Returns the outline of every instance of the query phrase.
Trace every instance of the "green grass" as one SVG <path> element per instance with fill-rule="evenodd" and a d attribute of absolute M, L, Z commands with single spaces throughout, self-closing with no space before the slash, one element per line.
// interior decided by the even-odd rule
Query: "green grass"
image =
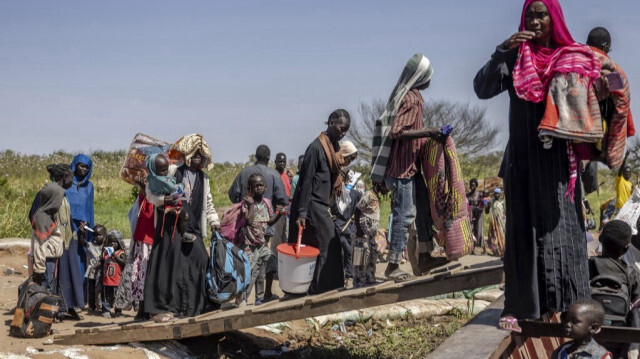
<path fill-rule="evenodd" d="M 73 157 L 70 153 L 59 151 L 44 156 L 20 154 L 12 151 L 0 152 L 0 238 L 13 237 L 29 238 L 30 234 L 30 226 L 27 219 L 28 211 L 36 194 L 48 180 L 46 165 L 54 163 L 70 163 Z M 124 151 L 108 152 L 98 151 L 91 153 L 94 164 L 92 179 L 95 187 L 95 221 L 112 229 L 119 229 L 127 239 L 131 236 L 127 216 L 128 211 L 135 198 L 133 187 L 119 178 L 119 172 L 125 156 Z M 231 205 L 226 193 L 236 175 L 248 163 L 240 164 L 226 162 L 216 164 L 209 173 L 211 189 L 214 205 L 219 211 Z M 463 175 L 468 178 L 480 175 L 491 176 L 497 172 L 502 156 L 498 152 L 473 158 L 461 155 L 460 160 Z M 614 172 L 603 168 L 599 174 L 602 185 L 600 192 L 588 195 L 592 208 L 599 214 L 599 205 L 616 194 L 613 187 Z M 391 210 L 389 197 L 383 197 L 380 202 L 381 206 L 380 228 L 387 228 L 389 215 Z M 367 167 L 356 167 L 356 171 L 363 173 L 363 180 L 370 186 Z"/>

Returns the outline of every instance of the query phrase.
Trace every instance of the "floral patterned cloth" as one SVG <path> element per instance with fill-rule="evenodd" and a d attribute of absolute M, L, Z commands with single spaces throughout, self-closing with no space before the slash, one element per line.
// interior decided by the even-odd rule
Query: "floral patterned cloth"
<path fill-rule="evenodd" d="M 144 298 L 144 290 L 147 266 L 152 248 L 152 244 L 146 244 L 142 242 L 136 241 L 134 242 L 135 250 L 134 259 L 133 259 L 131 275 L 131 297 L 133 301 L 142 301 Z"/>

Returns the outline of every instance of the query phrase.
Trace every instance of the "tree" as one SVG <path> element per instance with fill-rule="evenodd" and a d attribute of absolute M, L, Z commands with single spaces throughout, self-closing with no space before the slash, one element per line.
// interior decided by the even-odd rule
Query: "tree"
<path fill-rule="evenodd" d="M 497 143 L 497 136 L 500 131 L 498 127 L 490 124 L 486 116 L 486 110 L 477 106 L 440 100 L 433 102 L 425 102 L 423 110 L 423 127 L 441 127 L 448 124 L 452 125 L 454 129 L 452 133 L 458 152 L 471 157 L 482 154 L 493 149 Z M 387 104 L 383 101 L 378 99 L 369 104 L 361 102 L 358 112 L 359 116 L 353 120 L 348 136 L 355 144 L 359 152 L 359 158 L 365 161 L 370 161 L 372 151 L 371 147 L 375 123 L 383 113 Z"/>
<path fill-rule="evenodd" d="M 637 171 L 640 165 L 640 140 L 637 136 L 632 139 L 628 138 L 627 141 L 627 152 L 629 152 L 629 156 L 625 165 L 629 165 L 633 171 Z"/>

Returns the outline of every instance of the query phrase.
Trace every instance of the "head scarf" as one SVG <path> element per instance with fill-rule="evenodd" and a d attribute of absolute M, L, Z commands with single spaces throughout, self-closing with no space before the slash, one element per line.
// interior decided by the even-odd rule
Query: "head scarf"
<path fill-rule="evenodd" d="M 50 179 L 55 182 L 65 177 L 68 173 L 73 172 L 70 167 L 69 165 L 62 163 L 58 163 L 56 164 L 52 164 L 47 166 L 46 168 L 50 176 Z"/>
<path fill-rule="evenodd" d="M 501 192 L 503 191 L 499 188 L 495 188 L 493 192 L 497 194 L 503 193 Z"/>
<path fill-rule="evenodd" d="M 347 140 L 340 143 L 340 148 L 339 152 L 341 153 L 343 157 L 348 157 L 358 152 L 357 149 L 354 144 L 350 141 Z"/>
<path fill-rule="evenodd" d="M 73 182 L 74 186 L 86 186 L 91 178 L 93 166 L 92 163 L 92 159 L 88 155 L 82 154 L 77 154 L 73 159 L 70 165 L 71 169 L 74 173 Z M 86 164 L 89 168 L 88 173 L 82 178 L 78 178 L 75 174 L 76 168 L 79 163 Z"/>
<path fill-rule="evenodd" d="M 64 196 L 65 192 L 63 188 L 57 184 L 53 183 L 47 183 L 39 193 L 38 196 L 39 205 L 31 219 L 32 227 L 39 242 L 44 242 L 49 238 L 57 226 L 54 217 L 60 209 Z"/>
<path fill-rule="evenodd" d="M 73 220 L 87 222 L 90 227 L 93 227 L 94 223 L 94 188 L 90 180 L 92 173 L 93 166 L 91 158 L 84 154 L 77 154 L 71 163 L 70 167 L 74 174 L 73 178 L 73 184 L 70 188 L 66 190 L 66 196 L 68 200 L 71 212 L 71 216 Z M 79 163 L 86 164 L 89 168 L 88 172 L 83 178 L 79 178 L 75 174 L 76 169 Z"/>
<path fill-rule="evenodd" d="M 153 194 L 160 195 L 168 195 L 176 192 L 179 186 L 176 183 L 175 177 L 167 175 L 161 176 L 157 174 L 156 168 L 155 161 L 158 156 L 165 156 L 161 153 L 154 153 L 147 157 L 146 162 L 146 167 L 148 171 L 147 180 L 147 185 L 149 189 Z"/>
<path fill-rule="evenodd" d="M 415 53 L 409 60 L 405 66 L 400 77 L 389 98 L 385 111 L 375 125 L 372 147 L 372 163 L 371 178 L 374 182 L 381 183 L 384 177 L 393 141 L 388 136 L 395 117 L 403 99 L 410 90 L 423 85 L 432 79 L 433 72 L 433 68 L 428 58 L 420 53 Z"/>
<path fill-rule="evenodd" d="M 121 232 L 119 230 L 115 229 L 114 230 L 110 230 L 107 234 L 107 239 L 110 237 L 115 237 L 118 242 L 119 245 L 121 250 L 126 250 L 126 248 L 123 240 L 123 236 Z"/>
<path fill-rule="evenodd" d="M 191 159 L 198 150 L 203 156 L 201 168 L 205 168 L 210 171 L 213 167 L 213 162 L 211 153 L 208 145 L 200 134 L 191 134 L 185 136 L 180 139 L 173 145 L 169 155 L 170 158 L 178 160 L 183 160 L 188 167 L 191 163 Z"/>
<path fill-rule="evenodd" d="M 600 68 L 600 62 L 592 51 L 586 46 L 575 43 L 566 25 L 561 7 L 558 0 L 525 0 L 521 17 L 520 31 L 525 31 L 525 14 L 529 6 L 536 1 L 541 1 L 547 7 L 551 21 L 550 35 L 552 48 L 543 47 L 530 39 L 519 46 L 518 58 L 513 71 L 513 82 L 516 93 L 523 100 L 539 103 L 543 101 L 546 97 L 551 80 L 556 73 L 578 73 L 588 77 L 593 80 L 599 76 Z"/>

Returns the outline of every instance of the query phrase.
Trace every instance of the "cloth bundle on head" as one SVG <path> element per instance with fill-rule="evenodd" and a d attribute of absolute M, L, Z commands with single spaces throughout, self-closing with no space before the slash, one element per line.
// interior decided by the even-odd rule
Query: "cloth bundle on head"
<path fill-rule="evenodd" d="M 172 159 L 183 160 L 187 166 L 190 166 L 191 160 L 194 154 L 198 151 L 202 154 L 203 158 L 201 168 L 205 168 L 210 171 L 213 167 L 213 162 L 211 153 L 208 145 L 200 134 L 191 134 L 183 137 L 175 143 L 169 153 L 169 157 Z"/>
<path fill-rule="evenodd" d="M 177 184 L 175 177 L 167 175 L 162 176 L 157 174 L 155 162 L 158 156 L 165 156 L 160 153 L 154 153 L 147 157 L 146 162 L 146 167 L 148 171 L 147 180 L 147 185 L 149 189 L 153 194 L 160 195 L 167 195 L 176 192 L 181 185 Z"/>
<path fill-rule="evenodd" d="M 356 147 L 355 146 L 351 141 L 345 140 L 340 143 L 340 151 L 339 149 L 340 154 L 344 157 L 348 157 L 358 152 Z"/>
<path fill-rule="evenodd" d="M 60 209 L 65 193 L 64 189 L 56 183 L 47 183 L 39 193 L 38 197 L 39 205 L 31 218 L 31 223 L 38 241 L 42 243 L 49 238 L 57 226 L 54 217 Z"/>
<path fill-rule="evenodd" d="M 393 141 L 389 137 L 389 133 L 399 108 L 403 99 L 410 90 L 423 85 L 431 80 L 433 73 L 433 68 L 429 60 L 423 54 L 417 53 L 410 58 L 405 67 L 400 77 L 389 98 L 385 111 L 380 118 L 376 121 L 372 146 L 372 162 L 371 177 L 372 181 L 379 183 L 383 181 Z"/>

